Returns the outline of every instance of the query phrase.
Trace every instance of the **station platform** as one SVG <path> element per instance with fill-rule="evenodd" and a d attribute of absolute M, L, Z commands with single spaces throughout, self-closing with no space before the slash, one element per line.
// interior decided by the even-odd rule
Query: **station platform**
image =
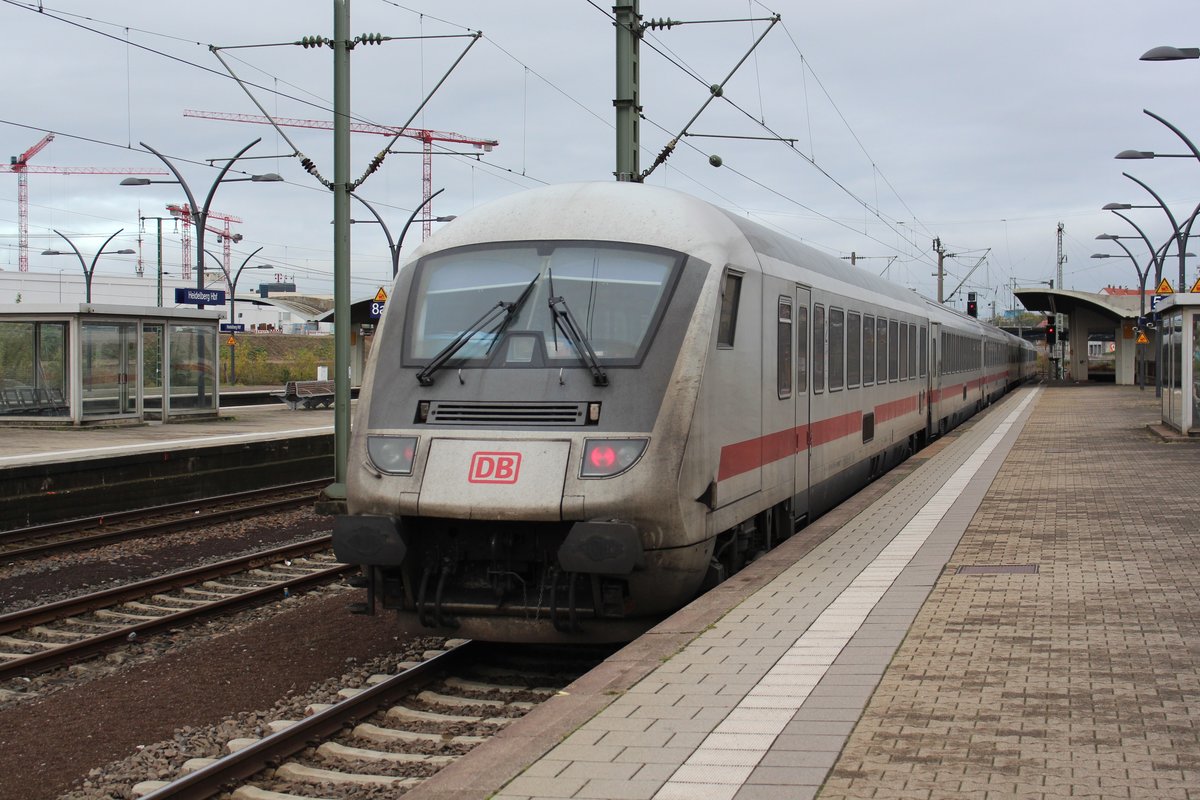
<path fill-rule="evenodd" d="M 922 452 L 662 624 L 463 759 L 406 794 L 406 800 L 573 798 L 664 800 L 762 800 L 766 798 L 1200 798 L 1200 490 L 1200 442 L 1166 441 L 1151 430 L 1161 419 L 1155 393 L 1124 386 L 1081 385 L 1024 387 Z"/>
<path fill-rule="evenodd" d="M 293 411 L 280 402 L 276 405 L 248 406 L 222 410 L 220 417 L 189 422 L 147 423 L 134 425 L 64 428 L 7 427 L 0 431 L 4 444 L 0 454 L 0 469 L 51 462 L 86 460 L 169 449 L 183 449 L 284 438 L 328 435 L 333 433 L 333 411 L 325 409 Z"/>
<path fill-rule="evenodd" d="M 200 499 L 215 495 L 331 476 L 333 471 L 334 412 L 330 409 L 293 410 L 282 403 L 222 409 L 220 417 L 177 422 L 129 425 L 50 428 L 5 426 L 0 432 L 0 531 L 73 517 L 82 517 L 168 502 Z"/>

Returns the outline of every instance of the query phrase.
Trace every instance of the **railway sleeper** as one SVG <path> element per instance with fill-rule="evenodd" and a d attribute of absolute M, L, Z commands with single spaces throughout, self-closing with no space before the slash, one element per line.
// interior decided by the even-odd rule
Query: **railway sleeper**
<path fill-rule="evenodd" d="M 445 744 L 475 745 L 486 741 L 487 737 L 463 735 L 458 735 L 447 738 L 443 734 L 435 733 L 415 732 L 382 727 L 369 723 L 360 723 L 351 732 L 352 737 L 374 742 L 392 744 L 396 743 Z"/>
<path fill-rule="evenodd" d="M 400 720 L 430 722 L 441 724 L 458 723 L 480 723 L 501 726 L 511 724 L 517 718 L 501 717 L 483 717 L 476 715 L 459 715 L 416 710 L 403 706 L 395 706 L 388 709 L 385 715 L 386 718 Z"/>
<path fill-rule="evenodd" d="M 546 687 L 526 687 L 514 685 L 499 685 L 451 677 L 444 682 L 447 687 L 464 691 L 510 693 L 519 693 L 528 692 L 550 696 L 557 693 L 557 689 Z"/>
<path fill-rule="evenodd" d="M 8 636 L 0 636 L 0 645 L 18 648 L 32 648 L 35 652 L 38 650 L 51 650 L 56 649 L 62 645 L 49 642 L 44 642 L 36 640 L 24 639 Z"/>
<path fill-rule="evenodd" d="M 348 746 L 332 742 L 327 742 L 320 745 L 316 751 L 319 755 L 335 759 L 377 761 L 397 763 L 424 764 L 439 766 L 444 766 L 457 760 L 457 756 L 401 753 L 388 751 L 382 751 Z"/>
<path fill-rule="evenodd" d="M 408 788 L 418 785 L 424 779 L 408 777 L 346 773 L 320 768 L 312 767 L 294 762 L 287 762 L 276 769 L 273 774 L 278 779 L 310 783 L 324 783 L 347 784 L 363 786 L 384 786 L 396 788 L 401 787 Z"/>

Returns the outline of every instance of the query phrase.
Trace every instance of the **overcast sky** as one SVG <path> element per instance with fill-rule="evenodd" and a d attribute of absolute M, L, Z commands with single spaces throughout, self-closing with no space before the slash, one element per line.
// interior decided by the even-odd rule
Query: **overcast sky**
<path fill-rule="evenodd" d="M 640 0 L 643 17 L 685 20 L 758 19 L 649 32 L 641 50 L 642 169 L 689 120 L 767 28 L 766 16 L 783 16 L 698 120 L 672 157 L 647 178 L 744 214 L 839 257 L 857 253 L 860 265 L 932 297 L 936 293 L 931 242 L 938 236 L 949 252 L 947 294 L 979 264 L 960 291 L 977 290 L 983 310 L 1011 308 L 1010 281 L 1026 286 L 1055 277 L 1057 224 L 1064 223 L 1065 287 L 1090 291 L 1137 282 L 1129 258 L 1090 259 L 1092 252 L 1121 253 L 1099 233 L 1135 234 L 1133 228 L 1100 207 L 1109 202 L 1155 203 L 1123 170 L 1150 185 L 1182 219 L 1200 202 L 1200 164 L 1191 159 L 1113 160 L 1119 150 L 1187 153 L 1183 140 L 1142 111 L 1150 109 L 1200 144 L 1200 60 L 1150 64 L 1137 58 L 1154 45 L 1200 46 L 1200 14 L 1194 0 L 1146 0 L 1139 4 L 1087 0 L 778 2 Z M 201 201 L 217 175 L 205 160 L 227 158 L 261 135 L 239 170 L 282 174 L 286 184 L 221 184 L 211 208 L 239 218 L 232 267 L 261 247 L 251 264 L 271 264 L 309 291 L 332 292 L 332 194 L 301 169 L 290 145 L 269 126 L 185 117 L 185 109 L 258 116 L 260 110 L 208 49 L 217 46 L 252 94 L 272 116 L 331 121 L 332 50 L 273 45 L 332 34 L 333 3 L 328 0 L 215 0 L 202 4 L 80 0 L 0 1 L 1 70 L 0 155 L 18 156 L 52 130 L 57 137 L 30 162 L 45 167 L 162 169 L 142 141 L 173 159 Z M 609 1 L 545 0 L 505 3 L 458 0 L 352 0 L 351 31 L 407 38 L 353 51 L 352 114 L 360 122 L 401 126 L 444 76 L 445 81 L 410 126 L 499 141 L 499 146 L 476 160 L 469 146 L 439 144 L 432 164 L 433 213 L 453 215 L 503 195 L 544 184 L 614 179 L 614 35 Z M 89 259 L 111 233 L 125 229 L 109 248 L 138 247 L 139 216 L 166 216 L 165 205 L 186 201 L 177 184 L 119 189 L 120 175 L 29 175 L 30 271 L 58 272 L 65 264 L 41 250 L 64 247 L 54 228 L 70 236 Z M 420 143 L 405 138 L 357 191 L 383 214 L 394 237 L 422 199 Z M 356 298 L 391 280 L 386 240 L 376 225 L 353 227 L 353 284 Z M 0 270 L 18 270 L 17 178 L 6 173 L 0 189 Z M 332 132 L 286 127 L 294 145 L 332 179 Z M 356 178 L 388 140 L 377 135 L 355 134 L 351 167 Z M 1158 245 L 1168 234 L 1166 215 L 1157 208 L 1129 212 Z M 96 275 L 133 273 L 135 257 L 106 255 Z M 179 237 L 167 223 L 167 271 L 179 271 Z M 141 245 L 147 265 L 154 263 L 154 223 L 147 223 Z M 406 253 L 421 241 L 419 223 L 404 240 Z M 1146 246 L 1129 241 L 1133 253 L 1144 260 Z M 709 166 L 709 154 L 720 154 L 724 167 Z M 1177 261 L 1164 271 L 1176 283 Z M 355 203 L 355 219 L 371 217 Z M 460 35 L 482 31 L 478 43 Z"/>

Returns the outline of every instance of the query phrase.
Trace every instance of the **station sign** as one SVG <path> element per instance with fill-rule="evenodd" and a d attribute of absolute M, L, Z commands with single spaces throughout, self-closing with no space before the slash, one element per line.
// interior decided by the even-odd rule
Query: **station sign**
<path fill-rule="evenodd" d="M 208 289 L 192 288 L 175 288 L 175 304 L 194 304 L 200 307 L 207 305 L 223 305 L 226 301 L 226 294 L 224 290 Z"/>
<path fill-rule="evenodd" d="M 228 332 L 233 333 L 245 331 L 245 323 L 220 323 L 219 328 L 220 332 Z"/>
<path fill-rule="evenodd" d="M 370 318 L 377 321 L 381 316 L 388 298 L 387 294 L 383 287 L 380 287 L 370 305 Z"/>
<path fill-rule="evenodd" d="M 1157 294 L 1150 297 L 1150 308 L 1151 312 L 1156 312 L 1159 301 L 1166 296 L 1161 294 Z"/>

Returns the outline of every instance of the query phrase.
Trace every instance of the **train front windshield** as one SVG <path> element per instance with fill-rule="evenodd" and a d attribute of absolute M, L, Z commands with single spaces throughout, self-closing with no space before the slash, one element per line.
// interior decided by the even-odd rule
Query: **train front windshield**
<path fill-rule="evenodd" d="M 454 366 L 480 366 L 488 364 L 569 366 L 581 359 L 569 337 L 555 323 L 550 299 L 563 298 L 556 307 L 560 316 L 566 308 L 601 363 L 636 363 L 642 356 L 668 298 L 683 258 L 677 254 L 643 248 L 575 243 L 541 243 L 454 251 L 425 258 L 417 267 L 407 321 L 406 361 L 426 364 L 452 346 Z M 466 333 L 465 341 L 452 345 Z"/>

